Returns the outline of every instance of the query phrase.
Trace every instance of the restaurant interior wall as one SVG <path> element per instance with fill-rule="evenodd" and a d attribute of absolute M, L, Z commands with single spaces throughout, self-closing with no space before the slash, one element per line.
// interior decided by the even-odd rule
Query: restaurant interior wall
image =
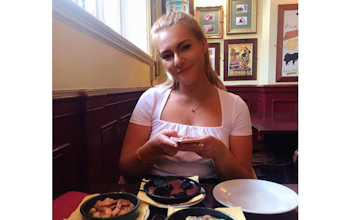
<path fill-rule="evenodd" d="M 258 0 L 257 15 L 257 33 L 253 34 L 244 34 L 226 35 L 226 23 L 224 23 L 224 34 L 222 39 L 208 39 L 208 43 L 220 43 L 220 77 L 225 86 L 242 85 L 256 85 L 279 84 L 297 84 L 297 82 L 276 82 L 276 55 L 277 33 L 278 4 L 291 4 L 298 3 L 298 0 Z M 248 80 L 226 81 L 223 80 L 224 68 L 224 64 L 223 60 L 224 56 L 224 39 L 248 39 L 250 38 L 258 38 L 258 43 L 257 80 Z M 223 5 L 224 15 L 225 17 L 224 22 L 226 22 L 227 11 L 226 6 L 226 0 L 194 0 L 194 8 L 198 7 L 217 6 Z"/>
<path fill-rule="evenodd" d="M 109 45 L 97 39 L 73 26 L 53 17 L 52 22 L 52 31 L 53 35 L 52 44 L 52 57 L 53 61 L 52 72 L 52 87 L 53 91 L 67 90 L 88 89 L 123 88 L 151 87 L 151 70 L 150 65 L 140 61 L 116 48 Z"/>
<path fill-rule="evenodd" d="M 68 190 L 79 190 L 83 183 L 110 182 L 119 182 L 118 169 L 116 160 L 102 160 L 102 155 L 118 155 L 128 120 L 136 103 L 142 92 L 152 85 L 151 81 L 152 69 L 149 65 L 96 38 L 61 20 L 53 17 L 52 22 L 53 37 L 52 42 L 53 61 L 52 72 L 53 106 L 53 152 L 54 174 L 54 198 Z M 258 62 L 258 79 L 251 81 L 242 81 L 224 82 L 228 90 L 242 96 L 252 110 L 264 111 L 269 107 L 265 104 L 267 99 L 266 93 L 278 94 L 269 90 L 280 90 L 282 85 L 268 85 L 261 87 L 261 84 L 276 84 L 273 79 L 275 74 L 273 70 L 275 64 L 272 50 L 275 50 L 274 43 L 268 39 L 277 23 L 266 21 L 277 19 L 277 12 L 270 15 L 270 11 L 277 10 L 277 5 L 292 2 L 279 0 L 259 0 L 258 11 L 258 34 L 223 36 L 228 39 L 251 38 L 258 38 L 260 43 L 258 57 L 262 57 Z M 226 8 L 226 0 L 208 1 L 194 0 L 194 6 L 222 5 Z M 221 57 L 223 57 L 223 39 L 208 41 L 221 43 Z M 297 94 L 297 84 L 287 91 Z M 260 42 L 267 41 L 269 50 L 265 51 L 266 44 Z M 153 85 L 157 84 L 160 77 L 153 80 Z M 112 172 L 116 175 L 112 177 L 107 172 Z M 223 62 L 221 62 L 221 70 L 223 70 Z M 223 71 L 220 76 L 223 80 Z M 258 105 L 256 101 L 263 103 Z M 267 32 L 265 27 L 269 27 Z"/>
<path fill-rule="evenodd" d="M 151 86 L 151 70 L 148 65 L 120 51 L 57 19 L 53 17 L 53 67 L 52 71 L 53 81 L 53 90 L 86 89 L 114 88 L 147 87 Z M 265 1 L 258 1 L 257 34 L 248 34 L 226 35 L 226 25 L 224 25 L 224 35 L 223 39 L 208 39 L 208 43 L 220 42 L 221 46 L 220 78 L 223 80 L 223 73 L 224 69 L 223 61 L 224 53 L 223 43 L 225 39 L 235 39 L 258 38 L 258 47 L 257 80 L 224 81 L 225 86 L 238 85 L 297 84 L 297 82 L 280 82 L 276 83 L 276 64 L 277 20 L 278 4 L 286 4 L 299 3 L 295 0 L 263 0 Z M 223 5 L 225 17 L 227 15 L 226 4 L 226 0 L 194 0 L 194 7 L 201 7 Z M 153 84 L 158 84 L 162 80 L 158 77 L 154 79 Z"/>
<path fill-rule="evenodd" d="M 134 54 L 130 55 L 117 46 L 131 47 L 125 42 L 120 43 L 119 38 L 105 33 L 104 37 L 111 38 L 118 42 L 118 46 L 104 42 L 95 35 L 94 31 L 99 29 L 95 24 L 102 24 L 96 19 L 92 24 L 80 16 L 86 14 L 75 3 L 69 0 L 53 0 L 52 37 L 52 60 L 53 120 L 53 199 L 70 190 L 82 190 L 84 184 L 98 182 L 118 182 L 119 178 L 118 159 L 126 128 L 131 114 L 137 101 L 143 92 L 151 86 L 152 59 L 147 57 L 143 59 Z M 69 4 L 74 8 L 76 13 L 69 10 Z"/>

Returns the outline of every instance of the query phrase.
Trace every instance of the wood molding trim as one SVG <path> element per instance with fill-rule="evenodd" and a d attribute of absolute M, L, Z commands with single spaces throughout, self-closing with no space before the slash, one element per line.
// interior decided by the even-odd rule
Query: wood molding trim
<path fill-rule="evenodd" d="M 272 99 L 272 112 L 275 112 L 280 111 L 286 109 L 290 111 L 293 110 L 294 112 L 298 112 L 298 99 Z M 282 108 L 284 107 L 282 106 L 288 106 L 286 107 Z"/>
<path fill-rule="evenodd" d="M 274 84 L 272 85 L 244 85 L 230 86 L 226 86 L 227 91 L 235 94 L 240 96 L 246 103 L 251 111 L 259 111 L 263 112 L 270 111 L 291 111 L 298 112 L 298 84 L 286 84 L 278 85 Z"/>
<path fill-rule="evenodd" d="M 63 144 L 59 146 L 54 148 L 52 152 L 53 152 L 53 160 L 58 159 L 56 158 L 60 157 L 64 155 L 64 153 L 69 146 L 70 148 L 70 143 L 66 143 L 64 144 Z"/>
<path fill-rule="evenodd" d="M 265 85 L 257 86 L 257 91 L 265 93 L 285 93 L 298 92 L 298 84 L 285 84 L 281 85 Z"/>
<path fill-rule="evenodd" d="M 122 36 L 106 25 L 93 16 L 78 5 L 73 2 L 69 0 L 52 0 L 52 11 L 53 17 L 83 32 L 88 34 L 93 37 L 111 46 L 151 66 L 155 65 L 156 60 L 133 44 Z"/>
<path fill-rule="evenodd" d="M 53 100 L 70 98 L 83 97 L 89 98 L 95 96 L 99 96 L 103 95 L 114 94 L 130 92 L 134 92 L 145 91 L 151 87 L 134 87 L 132 88 L 118 88 L 98 89 L 87 89 L 67 90 L 61 90 L 51 91 L 53 92 L 52 96 Z"/>

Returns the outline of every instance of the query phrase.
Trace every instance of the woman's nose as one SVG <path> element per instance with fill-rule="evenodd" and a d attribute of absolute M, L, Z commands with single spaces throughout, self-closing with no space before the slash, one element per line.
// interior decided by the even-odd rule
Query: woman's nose
<path fill-rule="evenodd" d="M 179 67 L 183 65 L 184 61 L 184 59 L 180 56 L 176 54 L 174 56 L 174 66 Z"/>

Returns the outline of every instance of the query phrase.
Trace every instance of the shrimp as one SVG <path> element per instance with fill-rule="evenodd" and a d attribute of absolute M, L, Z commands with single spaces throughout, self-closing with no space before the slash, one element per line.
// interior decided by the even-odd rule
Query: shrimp
<path fill-rule="evenodd" d="M 96 217 L 100 217 L 101 215 L 99 214 L 102 214 L 98 211 L 92 214 L 94 215 L 91 216 Z"/>
<path fill-rule="evenodd" d="M 121 202 L 122 203 L 120 199 L 119 199 L 114 210 L 112 212 L 112 216 L 116 216 L 120 211 L 122 206 Z"/>
<path fill-rule="evenodd" d="M 92 208 L 89 210 L 89 214 L 93 214 L 93 213 L 97 212 L 96 208 L 92 207 L 94 208 Z"/>
<path fill-rule="evenodd" d="M 121 215 L 128 212 L 132 209 L 130 206 L 125 206 L 127 207 L 122 207 L 119 213 L 117 214 L 120 215 Z"/>
<path fill-rule="evenodd" d="M 103 200 L 104 201 L 99 200 L 95 203 L 94 207 L 89 210 L 89 214 L 93 216 L 94 217 L 101 217 L 99 218 L 115 216 L 117 215 L 121 215 L 131 210 L 136 206 L 128 200 L 124 199 L 117 199 L 115 200 L 108 197 Z"/>
<path fill-rule="evenodd" d="M 121 205 L 124 206 L 129 206 L 131 202 L 129 200 L 123 199 L 118 199 L 121 201 Z"/>
<path fill-rule="evenodd" d="M 106 199 L 102 201 L 98 200 L 101 202 L 96 202 L 95 206 L 94 206 L 95 208 L 102 207 L 107 207 L 117 203 L 118 201 L 119 200 L 109 199 L 111 198 L 106 198 Z"/>
<path fill-rule="evenodd" d="M 108 207 L 104 207 L 104 214 L 100 216 L 103 217 L 111 217 L 112 215 L 112 210 Z"/>

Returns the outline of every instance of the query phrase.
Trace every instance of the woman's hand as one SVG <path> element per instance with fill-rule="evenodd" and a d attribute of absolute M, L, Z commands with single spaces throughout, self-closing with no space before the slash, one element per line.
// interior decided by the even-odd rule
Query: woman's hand
<path fill-rule="evenodd" d="M 168 137 L 179 137 L 177 132 L 169 130 L 165 130 L 156 135 L 150 139 L 152 128 L 151 126 L 145 126 L 129 123 L 126 133 L 120 157 L 119 166 L 121 173 L 126 181 L 131 182 L 136 182 L 142 178 L 145 174 L 149 173 L 151 169 L 160 157 L 162 155 L 174 156 L 177 153 L 178 149 L 174 147 L 177 144 Z"/>
<path fill-rule="evenodd" d="M 178 151 L 178 147 L 177 143 L 171 140 L 170 137 L 180 137 L 178 133 L 176 131 L 170 130 L 163 130 L 148 141 L 146 143 L 142 148 L 148 149 L 148 152 L 158 157 L 157 160 L 161 155 L 174 156 Z"/>
<path fill-rule="evenodd" d="M 222 157 L 224 154 L 228 152 L 228 150 L 222 142 L 222 141 L 210 135 L 202 135 L 204 136 L 190 137 L 185 137 L 185 139 L 201 138 L 201 141 L 197 143 L 183 143 L 179 144 L 178 149 L 178 150 L 183 151 L 189 151 L 197 153 L 199 155 L 204 158 L 210 158 L 214 159 Z"/>

